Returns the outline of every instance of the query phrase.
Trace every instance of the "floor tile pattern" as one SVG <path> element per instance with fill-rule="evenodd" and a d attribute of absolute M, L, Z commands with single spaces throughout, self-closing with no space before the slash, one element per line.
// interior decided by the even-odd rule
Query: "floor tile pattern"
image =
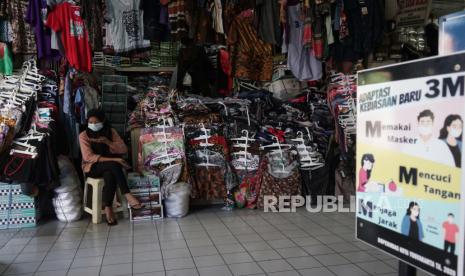
<path fill-rule="evenodd" d="M 397 275 L 397 261 L 391 257 L 356 240 L 354 236 L 354 215 L 345 213 L 309 213 L 304 209 L 300 209 L 295 213 L 265 213 L 259 210 L 235 210 L 230 212 L 215 208 L 193 212 L 185 218 L 133 223 L 123 220 L 117 226 L 109 228 L 106 224 L 93 225 L 88 218 L 74 223 L 48 222 L 34 229 L 0 230 L 0 275 L 81 276 L 119 276 L 132 275 L 177 276 L 186 275 L 207 276 L 272 275 L 347 276 L 382 275 L 386 276 Z M 420 272 L 419 276 L 426 275 Z"/>

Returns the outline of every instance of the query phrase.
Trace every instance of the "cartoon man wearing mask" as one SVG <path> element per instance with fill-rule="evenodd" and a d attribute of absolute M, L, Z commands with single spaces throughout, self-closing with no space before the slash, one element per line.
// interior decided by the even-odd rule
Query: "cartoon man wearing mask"
<path fill-rule="evenodd" d="M 421 111 L 417 118 L 418 122 L 418 137 L 415 144 L 407 146 L 405 152 L 411 155 L 436 162 L 455 167 L 455 163 L 454 159 L 447 146 L 444 142 L 436 138 L 437 137 L 434 133 L 434 114 L 429 109 Z"/>

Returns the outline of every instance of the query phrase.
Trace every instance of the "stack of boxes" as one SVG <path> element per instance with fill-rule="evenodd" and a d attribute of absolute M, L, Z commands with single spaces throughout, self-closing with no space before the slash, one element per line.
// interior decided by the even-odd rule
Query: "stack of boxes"
<path fill-rule="evenodd" d="M 128 185 L 131 192 L 141 203 L 144 207 L 140 209 L 136 209 L 130 208 L 130 217 L 131 221 L 150 220 L 154 220 L 163 218 L 163 211 L 162 198 L 160 190 L 160 181 L 158 177 L 154 175 L 141 175 L 137 173 L 130 173 L 128 176 Z"/>
<path fill-rule="evenodd" d="M 24 228 L 29 227 L 35 227 L 39 218 L 38 208 L 35 199 L 22 194 L 20 185 L 14 184 L 0 183 L 0 229 Z"/>

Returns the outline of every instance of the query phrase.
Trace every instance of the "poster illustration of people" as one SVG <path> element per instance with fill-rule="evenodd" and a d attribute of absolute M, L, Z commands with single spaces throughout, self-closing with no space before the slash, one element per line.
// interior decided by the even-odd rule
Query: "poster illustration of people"
<path fill-rule="evenodd" d="M 464 276 L 464 187 L 463 125 L 465 118 L 465 51 L 453 55 L 437 57 L 361 71 L 358 75 L 357 130 L 357 238 L 390 254 L 405 262 L 435 275 Z"/>

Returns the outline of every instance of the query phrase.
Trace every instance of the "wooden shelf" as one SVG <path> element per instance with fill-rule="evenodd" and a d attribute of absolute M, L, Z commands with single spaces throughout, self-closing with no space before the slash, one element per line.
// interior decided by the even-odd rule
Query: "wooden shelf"
<path fill-rule="evenodd" d="M 141 67 L 119 67 L 115 68 L 115 71 L 120 72 L 125 72 L 129 73 L 134 72 L 142 72 L 140 73 L 149 72 L 147 73 L 154 72 L 174 72 L 176 69 L 176 67 L 161 67 L 157 68 L 140 66 Z"/>

